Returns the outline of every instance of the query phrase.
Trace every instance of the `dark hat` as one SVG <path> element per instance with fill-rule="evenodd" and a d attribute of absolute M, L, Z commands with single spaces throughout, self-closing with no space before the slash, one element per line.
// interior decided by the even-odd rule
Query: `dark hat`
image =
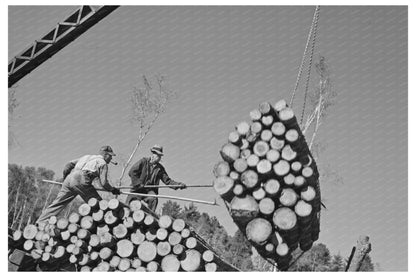
<path fill-rule="evenodd" d="M 108 146 L 103 146 L 100 148 L 100 152 L 105 152 L 111 155 L 112 156 L 116 156 L 116 155 L 113 151 L 111 147 L 107 145 Z"/>
<path fill-rule="evenodd" d="M 165 155 L 163 153 L 163 147 L 159 145 L 157 145 L 157 144 L 153 146 L 150 150 L 151 152 L 159 155 L 161 156 Z"/>

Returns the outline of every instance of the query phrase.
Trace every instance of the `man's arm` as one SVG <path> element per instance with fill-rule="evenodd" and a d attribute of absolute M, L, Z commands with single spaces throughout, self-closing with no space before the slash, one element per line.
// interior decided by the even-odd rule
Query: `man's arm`
<path fill-rule="evenodd" d="M 120 190 L 114 187 L 109 184 L 107 176 L 108 172 L 108 168 L 107 164 L 104 164 L 99 170 L 99 179 L 98 177 L 101 186 L 106 190 L 113 193 L 114 194 L 120 194 Z"/>
<path fill-rule="evenodd" d="M 180 186 L 181 189 L 186 188 L 186 186 L 185 184 L 181 182 L 177 182 L 171 179 L 164 168 L 165 167 L 161 167 L 161 179 L 164 184 L 171 186 L 171 185 Z M 177 188 L 172 188 L 175 189 L 179 189 Z"/>
<path fill-rule="evenodd" d="M 76 160 L 73 160 L 66 164 L 63 171 L 63 180 L 65 180 L 67 176 L 71 173 L 72 170 L 75 166 L 79 159 L 74 159 Z"/>

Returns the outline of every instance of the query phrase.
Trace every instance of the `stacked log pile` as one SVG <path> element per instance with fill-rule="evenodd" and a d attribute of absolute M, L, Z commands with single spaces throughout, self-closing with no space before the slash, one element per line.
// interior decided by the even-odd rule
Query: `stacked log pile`
<path fill-rule="evenodd" d="M 228 142 L 222 146 L 220 153 L 223 160 L 216 164 L 213 171 L 215 176 L 214 185 L 215 190 L 225 201 L 234 221 L 262 256 L 275 262 L 280 270 L 286 270 L 292 257 L 290 253 L 298 247 L 306 252 L 318 238 L 319 234 L 320 195 L 318 170 L 292 109 L 288 107 L 284 100 L 280 100 L 274 106 L 267 102 L 260 104 L 259 108 L 250 112 L 251 122 L 240 122 L 229 135 Z"/>
<path fill-rule="evenodd" d="M 79 271 L 215 271 L 234 271 L 239 270 L 220 259 L 185 223 L 182 219 L 173 219 L 166 215 L 160 217 L 148 210 L 144 203 L 138 200 L 134 200 L 127 206 L 116 199 L 104 200 L 90 199 L 90 201 L 80 206 L 78 212 L 70 214 L 68 218 L 61 218 L 51 217 L 48 222 L 42 222 L 36 225 L 27 225 L 23 231 L 15 231 L 13 235 L 14 245 L 19 245 L 37 261 L 40 269 L 47 271 L 57 271 L 70 264 L 74 265 Z"/>

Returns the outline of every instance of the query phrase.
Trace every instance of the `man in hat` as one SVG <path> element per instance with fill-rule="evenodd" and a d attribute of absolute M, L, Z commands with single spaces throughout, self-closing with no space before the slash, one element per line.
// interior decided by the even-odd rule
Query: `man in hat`
<path fill-rule="evenodd" d="M 56 198 L 41 215 L 38 219 L 37 222 L 45 221 L 52 216 L 57 216 L 78 194 L 86 203 L 90 198 L 102 199 L 92 184 L 94 179 L 98 179 L 99 185 L 115 195 L 120 195 L 120 190 L 110 185 L 108 181 L 108 165 L 115 154 L 110 146 L 104 146 L 100 148 L 98 155 L 85 155 L 78 159 L 70 161 L 65 167 L 63 173 L 64 180 L 61 188 Z"/>
<path fill-rule="evenodd" d="M 129 172 L 129 174 L 132 183 L 131 186 L 132 187 L 131 192 L 148 194 L 149 195 L 158 195 L 158 188 L 146 188 L 146 186 L 159 186 L 160 179 L 164 184 L 171 186 L 171 185 L 178 186 L 178 187 L 172 189 L 182 189 L 187 188 L 185 184 L 181 182 L 177 182 L 171 179 L 166 172 L 165 168 L 160 164 L 161 159 L 163 155 L 163 147 L 159 145 L 154 145 L 150 150 L 152 154 L 150 157 L 145 157 L 141 159 L 132 166 Z M 159 200 L 155 197 L 146 197 L 142 200 L 147 203 L 149 208 L 153 211 L 155 211 Z M 135 198 L 138 199 L 142 199 L 139 197 L 129 196 L 126 201 L 128 203 Z"/>

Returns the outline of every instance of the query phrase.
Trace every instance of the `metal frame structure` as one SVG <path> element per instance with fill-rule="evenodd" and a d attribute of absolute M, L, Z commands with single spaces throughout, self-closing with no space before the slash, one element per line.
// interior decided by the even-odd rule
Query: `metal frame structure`
<path fill-rule="evenodd" d="M 96 8 L 89 6 L 81 6 L 67 18 L 63 21 L 57 24 L 57 26 L 40 39 L 35 41 L 34 43 L 12 59 L 9 63 L 8 68 L 8 88 L 12 86 L 22 78 L 55 54 L 105 17 L 120 6 L 100 6 Z"/>

